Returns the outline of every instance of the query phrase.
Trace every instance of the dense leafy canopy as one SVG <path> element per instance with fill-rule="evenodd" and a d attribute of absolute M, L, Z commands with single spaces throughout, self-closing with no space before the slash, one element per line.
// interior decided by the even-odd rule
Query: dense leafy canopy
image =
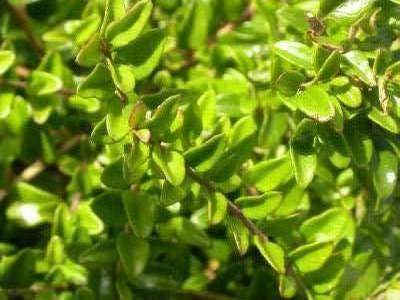
<path fill-rule="evenodd" d="M 400 157 L 400 1 L 391 0 L 0 0 L 0 299 L 142 299 L 276 299 L 283 298 L 324 300 L 361 299 L 400 299 L 399 161 Z"/>

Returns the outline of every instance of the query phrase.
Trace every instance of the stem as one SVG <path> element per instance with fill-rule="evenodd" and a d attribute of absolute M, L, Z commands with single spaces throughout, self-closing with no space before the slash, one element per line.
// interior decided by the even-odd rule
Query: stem
<path fill-rule="evenodd" d="M 232 202 L 230 201 L 227 202 L 229 214 L 235 217 L 248 229 L 250 233 L 257 236 L 264 242 L 268 242 L 269 240 L 267 236 L 249 219 L 242 213 L 241 209 Z M 188 176 L 192 178 L 193 180 L 201 185 L 207 189 L 210 193 L 217 192 L 221 192 L 208 181 L 197 174 L 188 166 L 186 166 L 186 171 Z"/>
<path fill-rule="evenodd" d="M 37 37 L 36 37 L 30 24 L 28 14 L 27 16 L 25 5 L 13 6 L 15 5 L 10 4 L 8 0 L 3 0 L 7 9 L 12 15 L 17 23 L 24 33 L 32 47 L 32 48 L 39 57 L 43 56 L 45 52 L 43 42 Z"/>

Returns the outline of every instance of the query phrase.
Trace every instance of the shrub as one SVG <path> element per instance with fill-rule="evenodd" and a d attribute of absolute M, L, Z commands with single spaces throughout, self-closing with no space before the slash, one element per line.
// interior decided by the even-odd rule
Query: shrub
<path fill-rule="evenodd" d="M 2 299 L 280 299 L 400 299 L 399 261 L 400 231 L 399 227 L 400 83 L 400 2 L 396 0 L 160 0 L 53 0 L 1 0 L 0 42 L 0 212 L 0 282 Z"/>

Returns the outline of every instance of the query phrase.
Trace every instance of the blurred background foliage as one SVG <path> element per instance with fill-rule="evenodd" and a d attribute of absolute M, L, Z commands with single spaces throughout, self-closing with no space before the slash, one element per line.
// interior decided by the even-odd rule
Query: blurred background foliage
<path fill-rule="evenodd" d="M 400 299 L 399 159 L 400 155 L 400 0 L 154 0 L 0 0 L 0 299 L 220 299 Z"/>

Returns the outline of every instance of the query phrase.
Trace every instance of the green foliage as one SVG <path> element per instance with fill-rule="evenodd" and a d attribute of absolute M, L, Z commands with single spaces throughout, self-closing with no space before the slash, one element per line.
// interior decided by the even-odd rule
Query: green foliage
<path fill-rule="evenodd" d="M 399 164 L 400 154 L 400 2 L 396 0 L 150 0 L 0 0 L 0 280 L 0 299 L 139 299 L 244 299 L 306 299 L 327 300 L 398 299 L 400 294 Z"/>

